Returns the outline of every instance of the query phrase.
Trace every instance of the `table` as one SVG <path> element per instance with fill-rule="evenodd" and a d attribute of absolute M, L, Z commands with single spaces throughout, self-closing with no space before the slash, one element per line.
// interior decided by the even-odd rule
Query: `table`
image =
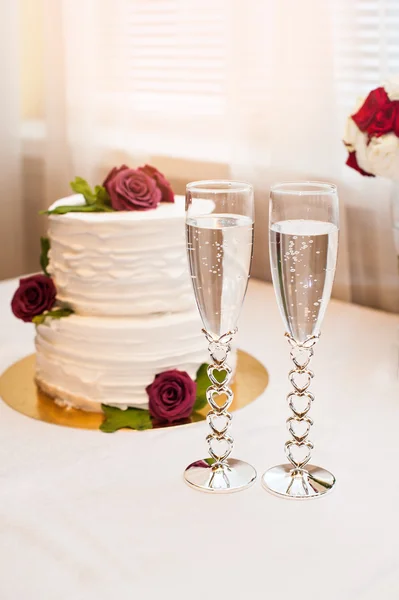
<path fill-rule="evenodd" d="M 337 488 L 327 497 L 306 502 L 287 501 L 268 494 L 259 483 L 239 494 L 216 496 L 195 492 L 183 483 L 182 472 L 187 463 L 206 455 L 204 438 L 207 431 L 205 423 L 174 429 L 110 434 L 64 428 L 31 420 L 0 404 L 0 600 L 116 600 L 130 598 L 151 599 L 262 598 L 308 600 L 391 600 L 399 598 L 399 441 L 398 316 L 335 301 L 331 301 L 313 361 L 315 402 L 311 414 L 315 422 L 311 437 L 315 443 L 314 462 L 331 470 L 337 476 Z M 289 413 L 285 398 L 288 391 L 289 351 L 271 285 L 252 280 L 240 324 L 239 345 L 266 364 L 271 382 L 261 398 L 237 414 L 234 420 L 235 455 L 254 463 L 260 475 L 266 468 L 284 461 L 283 444 L 287 437 L 285 419 Z M 33 328 L 14 319 L 8 309 L 16 281 L 0 283 L 1 318 L 0 333 L 0 370 L 33 351 Z"/>

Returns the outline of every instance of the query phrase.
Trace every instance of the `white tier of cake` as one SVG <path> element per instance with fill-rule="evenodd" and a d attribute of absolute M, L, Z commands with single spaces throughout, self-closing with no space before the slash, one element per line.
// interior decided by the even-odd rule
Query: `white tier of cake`
<path fill-rule="evenodd" d="M 156 209 L 145 211 L 98 213 L 71 212 L 64 215 L 50 215 L 48 235 L 51 243 L 49 271 L 57 288 L 57 298 L 81 315 L 118 316 L 146 315 L 156 313 L 185 311 L 194 307 L 193 292 L 188 273 L 185 243 L 185 220 L 184 197 L 177 196 L 174 203 L 161 203 Z M 53 206 L 65 204 L 81 204 L 84 198 L 79 194 L 56 202 Z"/>
<path fill-rule="evenodd" d="M 186 372 L 194 379 L 200 364 L 209 361 L 205 337 L 201 332 L 199 320 L 196 310 L 183 312 L 153 315 L 142 317 L 91 317 L 74 314 L 63 319 L 47 319 L 45 323 L 37 327 L 36 344 L 37 355 L 36 378 L 39 385 L 44 391 L 61 402 L 88 411 L 101 411 L 101 404 L 113 405 L 124 409 L 130 406 L 148 408 L 146 388 L 154 379 L 156 375 L 170 369 L 178 369 Z"/>
<path fill-rule="evenodd" d="M 202 324 L 196 307 L 188 270 L 185 245 L 185 213 L 183 197 L 176 197 L 176 203 L 161 203 L 156 209 L 142 212 L 121 212 L 99 213 L 70 212 L 64 215 L 53 215 L 49 217 L 50 260 L 48 269 L 57 288 L 57 299 L 73 309 L 75 314 L 57 320 L 49 318 L 37 328 L 36 342 L 37 356 L 36 379 L 41 389 L 59 401 L 85 410 L 100 411 L 102 403 L 126 408 L 130 406 L 148 408 L 146 387 L 152 383 L 156 375 L 170 369 L 186 370 L 193 379 L 200 365 L 209 361 L 206 340 L 201 332 Z M 56 202 L 53 206 L 85 203 L 83 197 L 79 194 Z"/>

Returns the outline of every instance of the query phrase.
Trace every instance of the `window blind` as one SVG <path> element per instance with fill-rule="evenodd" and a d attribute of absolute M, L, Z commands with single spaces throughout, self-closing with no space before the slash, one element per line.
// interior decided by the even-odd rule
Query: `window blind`
<path fill-rule="evenodd" d="M 152 152 L 216 160 L 226 152 L 221 133 L 225 130 L 226 100 L 228 81 L 229 40 L 232 3 L 226 0 L 103 0 L 93 7 L 91 27 L 96 29 L 96 73 L 94 79 L 96 94 L 97 116 L 110 146 L 127 146 L 129 150 L 147 153 Z M 207 131 L 217 135 L 220 141 L 210 146 Z M 118 127 L 118 119 L 124 123 Z"/>
<path fill-rule="evenodd" d="M 349 108 L 353 106 L 357 95 L 365 95 L 372 89 L 378 86 L 390 77 L 399 74 L 399 0 L 339 0 L 331 5 L 333 13 L 333 24 L 336 91 L 338 101 L 341 105 Z"/>

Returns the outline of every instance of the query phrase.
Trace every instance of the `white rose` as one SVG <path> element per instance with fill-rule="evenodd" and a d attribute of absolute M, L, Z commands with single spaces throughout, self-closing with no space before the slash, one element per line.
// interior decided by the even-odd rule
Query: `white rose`
<path fill-rule="evenodd" d="M 396 76 L 387 81 L 384 85 L 385 90 L 390 100 L 393 101 L 399 100 L 399 76 Z"/>
<path fill-rule="evenodd" d="M 349 151 L 353 151 L 356 145 L 358 138 L 364 135 L 357 126 L 353 120 L 350 115 L 347 120 L 344 135 L 344 140 L 343 140 Z M 365 99 L 360 97 L 357 99 L 357 103 L 351 115 L 356 114 L 360 108 L 364 103 Z"/>
<path fill-rule="evenodd" d="M 366 162 L 370 165 L 369 168 L 365 168 L 357 155 L 358 163 L 364 169 L 376 175 L 399 181 L 399 138 L 393 133 L 389 133 L 379 137 L 373 137 L 366 148 L 365 153 Z"/>
<path fill-rule="evenodd" d="M 351 152 L 357 149 L 357 145 L 363 141 L 366 136 L 358 127 L 350 116 L 347 120 L 344 134 L 344 138 L 343 140 L 349 151 Z"/>

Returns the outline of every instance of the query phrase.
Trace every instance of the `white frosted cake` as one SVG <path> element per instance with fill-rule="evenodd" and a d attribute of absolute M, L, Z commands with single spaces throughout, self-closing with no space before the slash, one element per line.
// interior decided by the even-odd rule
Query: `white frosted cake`
<path fill-rule="evenodd" d="M 49 236 L 50 246 L 48 271 L 57 289 L 57 301 L 74 311 L 66 318 L 47 318 L 37 327 L 36 342 L 37 357 L 36 380 L 40 388 L 61 403 L 90 411 L 101 411 L 101 403 L 122 408 L 132 407 L 148 408 L 147 388 L 158 374 L 171 369 L 185 371 L 194 379 L 200 364 L 209 361 L 205 337 L 201 332 L 202 325 L 195 304 L 186 260 L 184 221 L 184 198 L 176 196 L 175 203 L 161 202 L 154 210 L 123 212 L 73 212 L 49 216 Z M 53 205 L 82 204 L 82 197 L 78 194 Z"/>

